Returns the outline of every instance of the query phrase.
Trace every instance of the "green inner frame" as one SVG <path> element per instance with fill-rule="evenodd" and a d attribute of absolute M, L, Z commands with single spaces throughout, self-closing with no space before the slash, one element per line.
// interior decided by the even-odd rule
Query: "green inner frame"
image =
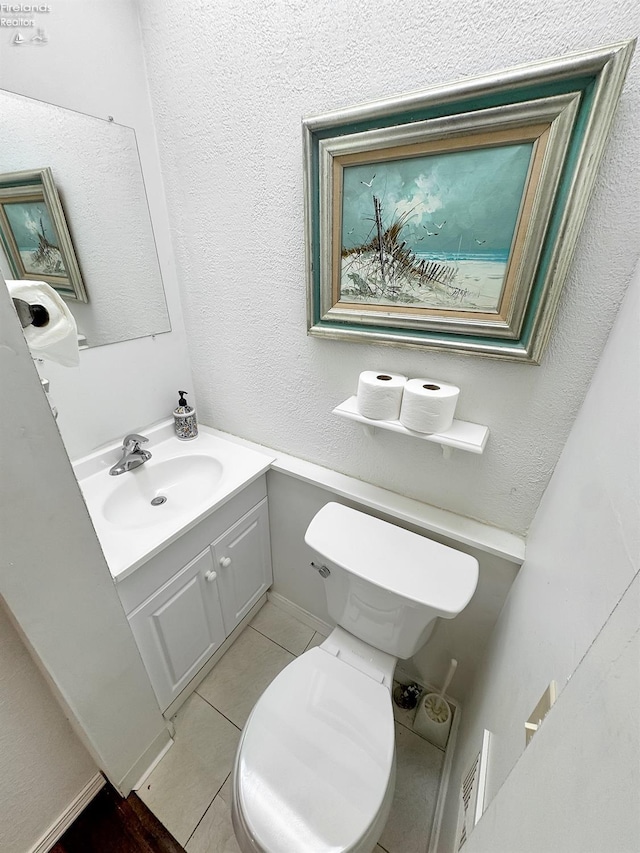
<path fill-rule="evenodd" d="M 593 101 L 596 78 L 589 76 L 524 87 L 507 92 L 496 93 L 416 110 L 403 111 L 377 119 L 345 124 L 312 133 L 311 155 L 312 177 L 312 252 L 313 274 L 313 326 L 402 335 L 406 332 L 396 328 L 338 321 L 324 321 L 320 319 L 320 262 L 319 199 L 319 143 L 322 139 L 353 134 L 369 130 L 412 123 L 465 112 L 473 112 L 507 104 L 512 104 L 580 91 L 581 99 L 561 175 L 526 311 L 520 338 L 514 341 L 488 337 L 411 330 L 411 334 L 416 340 L 458 342 L 463 346 L 470 343 L 489 345 L 496 348 L 526 347 L 531 335 L 534 321 L 542 296 L 543 283 L 549 266 L 551 253 L 557 237 L 561 218 L 566 206 L 571 178 L 575 170 Z"/>

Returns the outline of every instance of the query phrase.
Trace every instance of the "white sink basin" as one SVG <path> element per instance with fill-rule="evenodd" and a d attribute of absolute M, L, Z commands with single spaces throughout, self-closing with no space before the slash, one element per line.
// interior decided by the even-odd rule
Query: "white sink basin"
<path fill-rule="evenodd" d="M 150 439 L 143 447 L 153 455 L 142 466 L 116 476 L 109 475 L 109 470 L 122 456 L 122 442 L 114 443 L 74 463 L 74 470 L 112 575 L 121 580 L 271 467 L 273 458 L 221 437 L 205 427 L 199 427 L 199 437 L 188 442 L 176 438 L 171 420 L 146 429 L 135 430 Z"/>
<path fill-rule="evenodd" d="M 182 456 L 154 463 L 153 458 L 137 468 L 119 476 L 118 482 L 103 504 L 102 512 L 107 522 L 127 528 L 137 528 L 153 525 L 165 525 L 167 520 L 190 511 L 208 502 L 218 487 L 223 477 L 223 464 L 219 459 L 201 454 Z"/>

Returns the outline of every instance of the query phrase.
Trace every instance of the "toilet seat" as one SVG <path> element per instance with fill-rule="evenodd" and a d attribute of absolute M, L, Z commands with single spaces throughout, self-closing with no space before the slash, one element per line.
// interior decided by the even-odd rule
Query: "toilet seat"
<path fill-rule="evenodd" d="M 389 688 L 379 679 L 356 669 L 318 646 L 291 662 L 275 679 L 257 702 L 242 733 L 234 770 L 234 822 L 243 850 L 274 853 L 337 853 L 372 849 L 387 817 L 393 792 L 395 763 L 394 724 Z"/>

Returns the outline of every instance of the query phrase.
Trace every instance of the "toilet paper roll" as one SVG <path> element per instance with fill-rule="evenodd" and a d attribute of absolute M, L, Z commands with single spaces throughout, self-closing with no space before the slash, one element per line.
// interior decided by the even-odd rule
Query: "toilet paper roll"
<path fill-rule="evenodd" d="M 429 379 L 411 379 L 405 384 L 399 420 L 408 429 L 424 433 L 438 433 L 445 432 L 452 424 L 459 393 L 459 388 Z"/>
<path fill-rule="evenodd" d="M 79 366 L 79 353 L 76 321 L 65 303 L 59 295 L 49 284 L 40 281 L 16 280 L 6 281 L 11 297 L 22 300 L 30 305 L 42 305 L 49 313 L 49 321 L 43 326 L 28 325 L 22 330 L 33 357 L 48 359 L 64 366 L 73 367 Z"/>
<path fill-rule="evenodd" d="M 365 417 L 376 420 L 398 420 L 404 387 L 407 381 L 407 376 L 379 371 L 364 371 L 359 376 L 357 396 L 357 406 L 359 413 Z"/>

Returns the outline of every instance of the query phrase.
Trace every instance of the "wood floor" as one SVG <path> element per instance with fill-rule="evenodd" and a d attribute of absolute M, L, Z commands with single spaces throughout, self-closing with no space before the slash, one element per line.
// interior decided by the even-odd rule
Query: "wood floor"
<path fill-rule="evenodd" d="M 49 853 L 186 853 L 183 849 L 134 793 L 123 800 L 110 785 L 106 785 L 83 811 Z"/>

